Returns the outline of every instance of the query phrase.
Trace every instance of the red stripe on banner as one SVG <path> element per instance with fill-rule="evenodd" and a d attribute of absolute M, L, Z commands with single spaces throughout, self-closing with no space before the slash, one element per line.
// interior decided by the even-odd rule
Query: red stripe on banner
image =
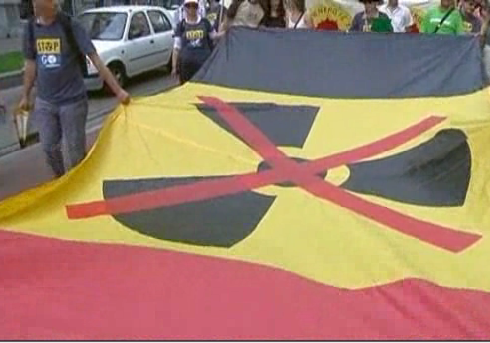
<path fill-rule="evenodd" d="M 390 284 L 358 290 L 346 290 L 317 283 L 282 270 L 250 263 L 149 248 L 73 242 L 0 231 L 0 300 L 0 339 L 12 340 L 55 339 L 113 340 L 122 339 L 320 339 L 348 339 L 352 340 L 371 339 L 455 339 L 462 340 L 490 338 L 490 293 L 441 287 L 419 279 L 406 279 Z"/>

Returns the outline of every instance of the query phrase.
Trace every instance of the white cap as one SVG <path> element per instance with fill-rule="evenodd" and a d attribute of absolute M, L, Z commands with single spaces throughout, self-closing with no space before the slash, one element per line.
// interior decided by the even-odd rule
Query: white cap
<path fill-rule="evenodd" d="M 184 5 L 191 3 L 199 4 L 198 0 L 184 0 Z"/>

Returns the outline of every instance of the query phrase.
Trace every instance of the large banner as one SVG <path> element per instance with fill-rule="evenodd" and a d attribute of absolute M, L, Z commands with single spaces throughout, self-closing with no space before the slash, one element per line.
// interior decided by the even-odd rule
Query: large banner
<path fill-rule="evenodd" d="M 344 31 L 348 29 L 355 14 L 363 10 L 364 8 L 363 4 L 356 0 L 307 0 L 306 3 L 314 25 L 317 29 L 334 30 L 340 30 Z M 400 0 L 400 3 L 408 7 L 411 11 L 414 21 L 413 31 L 418 32 L 420 27 L 423 16 L 426 10 L 439 2 L 436 0 Z"/>
<path fill-rule="evenodd" d="M 312 34 L 304 29 L 279 35 L 275 30 L 235 30 L 229 34 L 190 82 L 171 91 L 136 99 L 127 106 L 119 106 L 108 118 L 87 158 L 67 175 L 0 202 L 0 339 L 5 340 L 221 340 L 448 340 L 473 341 L 490 339 L 490 239 L 489 108 L 478 40 L 449 35 L 439 40 L 418 35 L 390 34 L 390 40 L 375 34 Z"/>

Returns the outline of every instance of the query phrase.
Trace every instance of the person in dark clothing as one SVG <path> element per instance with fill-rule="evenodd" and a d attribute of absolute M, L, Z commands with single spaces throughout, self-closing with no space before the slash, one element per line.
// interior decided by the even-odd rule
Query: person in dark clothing
<path fill-rule="evenodd" d="M 86 157 L 86 123 L 89 104 L 84 79 L 87 57 L 96 68 L 99 74 L 121 103 L 126 104 L 130 103 L 130 96 L 118 83 L 99 55 L 89 35 L 79 21 L 66 15 L 61 11 L 58 0 L 33 0 L 33 13 L 25 27 L 22 42 L 25 61 L 23 93 L 18 106 L 18 111 L 27 112 L 33 111 L 33 118 L 38 130 L 41 145 L 47 161 L 55 176 L 60 177 L 80 163 Z M 65 166 L 62 145 L 63 140 L 66 144 L 66 159 L 69 165 Z M 34 85 L 36 85 L 36 99 L 33 107 L 31 96 Z"/>
<path fill-rule="evenodd" d="M 218 36 L 211 24 L 206 18 L 202 18 L 198 13 L 198 0 L 184 0 L 185 11 L 184 18 L 177 26 L 175 32 L 175 39 L 172 66 L 172 75 L 179 75 L 180 83 L 183 84 L 191 79 L 204 63 L 212 52 L 213 42 Z"/>
<path fill-rule="evenodd" d="M 463 20 L 464 32 L 471 34 L 479 34 L 481 30 L 482 24 L 480 19 L 474 14 L 477 3 L 475 0 L 462 0 L 459 9 Z"/>
<path fill-rule="evenodd" d="M 390 18 L 384 13 L 379 11 L 378 6 L 382 1 L 378 0 L 358 0 L 364 4 L 364 11 L 357 13 L 354 17 L 351 24 L 349 31 L 374 32 L 393 32 L 393 27 L 392 27 Z"/>
<path fill-rule="evenodd" d="M 219 0 L 208 0 L 208 6 L 206 9 L 206 17 L 212 25 L 213 29 L 217 32 L 219 31 L 220 24 L 221 24 L 225 16 L 226 16 L 227 10 L 225 6 L 220 4 Z"/>
<path fill-rule="evenodd" d="M 283 0 L 270 0 L 270 14 L 266 18 L 264 23 L 266 27 L 286 28 L 286 17 L 285 8 Z"/>

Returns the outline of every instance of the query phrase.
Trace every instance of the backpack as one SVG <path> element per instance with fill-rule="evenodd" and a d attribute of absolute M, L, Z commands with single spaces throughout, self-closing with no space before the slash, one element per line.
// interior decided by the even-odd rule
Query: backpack
<path fill-rule="evenodd" d="M 58 13 L 57 19 L 62 26 L 66 36 L 68 43 L 70 47 L 74 51 L 77 56 L 77 61 L 81 69 L 83 76 L 88 76 L 88 71 L 86 59 L 85 55 L 81 52 L 74 36 L 72 28 L 71 17 L 63 13 Z M 30 44 L 33 50 L 35 50 L 34 29 L 35 17 L 31 17 L 28 22 L 29 38 Z"/>

